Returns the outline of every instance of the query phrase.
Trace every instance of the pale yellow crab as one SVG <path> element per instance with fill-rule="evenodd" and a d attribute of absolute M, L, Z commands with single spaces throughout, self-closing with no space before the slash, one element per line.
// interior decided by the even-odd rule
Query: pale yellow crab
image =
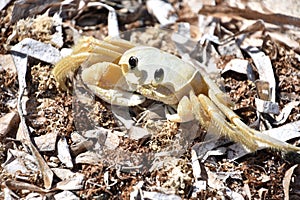
<path fill-rule="evenodd" d="M 263 146 L 279 149 L 285 151 L 299 151 L 300 148 L 289 144 L 266 135 L 249 127 L 241 121 L 239 117 L 230 108 L 230 103 L 228 96 L 220 90 L 218 86 L 212 81 L 204 70 L 182 60 L 176 56 L 162 51 L 156 48 L 147 46 L 137 46 L 125 40 L 114 38 L 107 38 L 102 41 L 97 40 L 93 38 L 85 38 L 75 46 L 72 54 L 64 58 L 56 64 L 53 73 L 62 89 L 66 89 L 65 80 L 69 72 L 74 71 L 79 68 L 80 64 L 84 68 L 81 75 L 83 82 L 98 96 L 108 103 L 125 106 L 134 106 L 142 103 L 147 98 L 159 101 L 177 108 L 177 114 L 173 115 L 167 115 L 167 119 L 178 122 L 184 122 L 196 118 L 204 128 L 208 129 L 211 126 L 215 126 L 220 134 L 224 135 L 237 142 L 239 142 L 249 149 L 254 151 Z"/>

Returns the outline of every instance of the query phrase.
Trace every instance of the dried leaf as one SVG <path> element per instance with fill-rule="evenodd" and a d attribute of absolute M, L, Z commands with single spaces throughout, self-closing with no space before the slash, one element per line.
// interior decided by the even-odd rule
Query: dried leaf
<path fill-rule="evenodd" d="M 116 12 L 114 8 L 106 4 L 98 2 L 89 2 L 87 5 L 87 7 L 99 6 L 103 6 L 104 7 L 109 11 L 108 16 L 108 36 L 115 37 L 119 37 L 119 28 L 118 23 L 117 16 Z"/>
<path fill-rule="evenodd" d="M 67 166 L 65 167 L 72 168 L 73 168 L 72 158 L 70 153 L 69 146 L 67 143 L 66 139 L 67 138 L 63 137 L 58 141 L 57 146 L 58 155 L 57 155 L 61 162 Z"/>
<path fill-rule="evenodd" d="M 77 132 L 73 132 L 71 135 L 71 139 L 72 143 L 70 146 L 70 148 L 72 152 L 72 154 L 76 156 L 80 153 L 81 153 L 90 148 L 93 146 L 93 142 L 85 138 Z"/>
<path fill-rule="evenodd" d="M 238 73 L 247 75 L 248 79 L 252 81 L 254 81 L 254 75 L 252 67 L 248 60 L 240 59 L 231 59 L 225 66 L 221 73 L 223 74 L 229 71 L 233 71 Z"/>
<path fill-rule="evenodd" d="M 41 152 L 46 151 L 54 151 L 55 149 L 56 141 L 58 133 L 56 132 L 50 132 L 48 133 L 34 138 L 35 143 L 37 146 L 37 147 Z"/>
<path fill-rule="evenodd" d="M 242 9 L 234 7 L 230 7 L 225 5 L 212 6 L 208 5 L 204 5 L 199 11 L 198 14 L 207 15 L 216 17 L 220 18 L 225 17 L 229 17 L 237 19 L 243 18 L 247 19 L 254 20 L 260 19 L 266 22 L 275 24 L 280 25 L 293 25 L 299 27 L 300 27 L 300 19 L 298 18 L 285 15 L 281 14 L 266 14 L 258 12 L 253 10 L 247 9 Z"/>
<path fill-rule="evenodd" d="M 29 129 L 26 123 L 26 118 L 25 120 L 24 113 L 26 112 L 26 108 L 24 108 L 24 106 L 27 100 L 26 99 L 24 93 L 25 93 L 26 85 L 27 62 L 27 56 L 24 55 L 16 52 L 13 52 L 13 58 L 16 65 L 16 67 L 18 75 L 19 86 L 18 103 L 18 111 L 20 118 L 20 123 L 19 128 L 20 132 L 22 132 L 23 137 L 22 141 L 30 148 L 32 154 L 35 158 L 39 168 L 42 174 L 44 183 L 44 186 L 46 189 L 50 189 L 52 184 L 53 178 L 53 173 L 43 158 L 39 153 L 36 148 L 32 143 L 30 137 Z"/>
<path fill-rule="evenodd" d="M 73 193 L 69 191 L 63 191 L 54 195 L 54 199 L 57 200 L 65 199 L 70 200 L 80 200 L 80 198 L 78 197 Z"/>
<path fill-rule="evenodd" d="M 202 190 L 206 190 L 206 181 L 203 181 L 202 172 L 201 168 L 197 155 L 196 151 L 192 149 L 191 152 L 191 156 L 192 164 L 193 174 L 195 181 L 193 185 L 194 185 L 193 193 L 192 196 L 195 197 L 197 196 L 197 192 L 198 193 Z"/>
<path fill-rule="evenodd" d="M 286 141 L 295 138 L 300 137 L 300 131 L 299 133 L 300 127 L 300 121 L 295 121 L 297 122 L 292 122 L 281 126 L 277 128 L 275 128 L 268 130 L 262 132 L 262 134 L 264 134 L 281 141 Z"/>
<path fill-rule="evenodd" d="M 36 148 L 32 143 L 30 143 L 28 144 L 33 155 L 37 161 L 39 168 L 42 174 L 44 183 L 44 187 L 47 189 L 50 189 L 52 184 L 53 178 L 53 173 L 50 168 L 47 164 L 43 158 L 39 153 Z"/>
<path fill-rule="evenodd" d="M 0 11 L 6 7 L 11 1 L 12 0 L 2 0 L 0 3 Z"/>
<path fill-rule="evenodd" d="M 145 128 L 138 127 L 136 126 L 132 126 L 129 131 L 129 135 L 130 139 L 136 140 L 145 139 L 151 137 L 151 133 L 149 133 L 149 131 Z"/>
<path fill-rule="evenodd" d="M 164 193 L 152 192 L 144 191 L 142 192 L 143 196 L 144 199 L 155 200 L 159 199 L 170 200 L 181 200 L 181 197 L 173 194 L 162 194 Z"/>
<path fill-rule="evenodd" d="M 59 8 L 60 4 L 56 4 L 61 0 L 17 0 L 14 5 L 13 13 L 12 14 L 11 23 L 15 23 L 16 22 L 20 19 L 27 18 L 25 17 L 31 16 L 45 12 L 48 8 L 52 8 L 53 9 L 55 7 Z"/>
<path fill-rule="evenodd" d="M 300 104 L 300 102 L 298 101 L 294 101 L 287 103 L 284 107 L 281 112 L 277 117 L 276 115 L 276 122 L 274 122 L 275 125 L 279 125 L 285 123 L 292 110 L 293 109 Z"/>
<path fill-rule="evenodd" d="M 255 65 L 259 74 L 259 79 L 261 80 L 269 83 L 269 99 L 266 99 L 276 103 L 276 83 L 272 65 L 270 58 L 257 48 L 255 47 L 247 47 L 245 50 L 251 57 L 252 58 Z"/>
<path fill-rule="evenodd" d="M 78 164 L 82 163 L 83 164 L 98 164 L 102 159 L 102 157 L 98 154 L 94 152 L 88 151 L 83 153 L 82 153 L 78 155 L 75 159 L 75 163 Z"/>
<path fill-rule="evenodd" d="M 20 54 L 21 54 L 49 63 L 54 64 L 58 62 L 61 58 L 60 53 L 60 51 L 54 47 L 52 45 L 43 43 L 29 38 L 26 38 L 20 42 L 12 47 L 11 50 L 14 52 L 20 53 L 19 54 L 18 56 L 22 56 Z M 15 60 L 15 55 L 14 58 Z M 27 65 L 22 65 L 25 66 Z"/>
<path fill-rule="evenodd" d="M 119 139 L 118 135 L 113 132 L 108 132 L 105 142 L 105 147 L 106 145 L 107 149 L 114 150 L 119 146 L 120 139 Z"/>
<path fill-rule="evenodd" d="M 16 132 L 14 131 L 16 131 L 19 124 L 20 120 L 19 116 L 17 112 L 10 112 L 12 113 L 7 113 L 7 114 L 0 118 L 0 138 L 2 138 L 6 137 L 8 133 L 13 133 L 15 136 Z"/>
<path fill-rule="evenodd" d="M 279 106 L 275 101 L 275 103 L 271 101 L 265 101 L 258 98 L 255 98 L 255 103 L 257 111 L 263 113 L 275 114 L 278 115 L 279 113 Z"/>
<path fill-rule="evenodd" d="M 287 170 L 283 179 L 283 183 L 284 195 L 284 197 L 285 195 L 284 200 L 289 200 L 289 195 L 290 187 L 289 189 L 291 179 L 295 168 L 298 167 L 298 164 L 295 165 L 291 167 L 291 168 Z"/>
<path fill-rule="evenodd" d="M 85 176 L 83 174 L 79 173 L 74 173 L 73 176 L 69 177 L 66 179 L 62 181 L 57 183 L 56 188 L 63 190 L 79 190 L 83 188 L 83 182 L 85 178 Z"/>
<path fill-rule="evenodd" d="M 27 190 L 36 192 L 45 193 L 49 192 L 52 190 L 45 189 L 38 187 L 35 185 L 19 181 L 12 180 L 8 180 L 4 182 L 4 186 L 5 186 L 10 189 L 13 190 Z"/>
<path fill-rule="evenodd" d="M 171 4 L 165 1 L 159 0 L 148 0 L 146 3 L 148 11 L 154 15 L 157 19 L 161 25 L 161 26 L 165 26 L 165 25 L 174 23 L 177 19 L 178 18 L 176 14 L 171 14 L 174 13 L 175 13 L 175 11 Z"/>
<path fill-rule="evenodd" d="M 22 151 L 9 149 L 7 153 L 7 157 L 6 161 L 2 164 L 2 166 L 7 172 L 11 174 L 15 174 L 18 170 L 19 171 L 24 174 L 31 173 L 37 173 L 38 169 L 37 170 L 37 165 L 36 161 L 34 157 Z"/>

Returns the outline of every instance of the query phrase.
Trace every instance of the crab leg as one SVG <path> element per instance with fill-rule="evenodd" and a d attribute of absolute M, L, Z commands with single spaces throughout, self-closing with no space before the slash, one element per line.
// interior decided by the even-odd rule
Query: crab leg
<path fill-rule="evenodd" d="M 120 66 L 113 63 L 107 62 L 101 62 L 92 65 L 88 68 L 84 69 L 81 76 L 83 81 L 89 89 L 103 100 L 108 103 L 113 105 L 128 106 L 135 106 L 144 102 L 146 97 L 139 95 L 135 94 L 130 91 L 126 82 L 122 74 Z"/>
<path fill-rule="evenodd" d="M 218 132 L 220 134 L 226 136 L 234 141 L 238 141 L 246 146 L 250 151 L 254 151 L 258 149 L 258 145 L 252 137 L 248 137 L 241 132 L 235 125 L 226 120 L 226 117 L 215 104 L 215 103 L 210 100 L 207 96 L 202 94 L 198 95 L 198 98 L 192 91 L 190 94 L 190 100 L 193 106 L 193 112 L 196 118 L 202 125 L 207 130 L 211 127 L 215 128 Z"/>
<path fill-rule="evenodd" d="M 231 132 L 227 127 L 224 122 L 218 122 L 219 126 L 226 129 L 225 134 L 227 131 L 227 135 L 235 141 L 240 142 L 251 150 L 257 150 L 257 143 L 261 147 L 271 147 L 276 149 L 280 149 L 286 151 L 300 151 L 300 148 L 287 143 L 276 139 L 262 133 L 251 128 L 241 121 L 240 117 L 231 110 L 224 102 L 224 94 L 211 79 L 208 78 L 208 76 L 203 76 L 204 79 L 209 89 L 208 94 L 210 99 L 224 115 L 228 118 L 231 123 L 231 126 L 235 128 L 235 132 Z M 200 103 L 203 95 L 199 95 L 198 98 Z M 215 118 L 214 122 L 218 121 Z M 207 103 L 204 104 L 207 106 Z M 224 123 L 224 125 L 221 124 Z"/>
<path fill-rule="evenodd" d="M 127 50 L 135 46 L 132 43 L 118 38 L 107 38 L 103 41 L 101 41 L 91 37 L 83 37 L 73 49 L 72 54 L 62 59 L 58 62 L 53 70 L 54 75 L 62 90 L 66 90 L 68 88 L 65 84 L 66 78 L 69 73 L 77 70 L 83 62 L 87 67 L 95 63 L 102 62 L 108 62 L 117 63 L 121 55 Z"/>

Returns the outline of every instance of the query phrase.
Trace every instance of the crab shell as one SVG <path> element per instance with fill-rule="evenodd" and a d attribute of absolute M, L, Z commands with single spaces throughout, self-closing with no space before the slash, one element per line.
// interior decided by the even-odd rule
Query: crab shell
<path fill-rule="evenodd" d="M 186 62 L 174 55 L 165 52 L 153 47 L 143 46 L 137 46 L 126 51 L 121 57 L 118 64 L 121 66 L 123 74 L 127 83 L 131 89 L 140 93 L 148 98 L 160 101 L 170 105 L 177 104 L 184 96 L 188 96 L 191 89 L 196 95 L 202 93 L 207 95 L 207 87 L 202 78 L 200 71 L 198 70 L 192 65 Z"/>

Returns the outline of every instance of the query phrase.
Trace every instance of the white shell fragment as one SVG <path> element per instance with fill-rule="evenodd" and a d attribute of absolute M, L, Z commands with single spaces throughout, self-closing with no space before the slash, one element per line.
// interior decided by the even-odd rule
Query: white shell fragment
<path fill-rule="evenodd" d="M 83 137 L 90 138 L 97 138 L 99 141 L 99 139 L 104 142 L 106 138 L 106 136 L 111 130 L 103 128 L 104 127 L 101 127 L 96 129 L 90 130 L 88 130 L 82 133 Z"/>
<path fill-rule="evenodd" d="M 61 58 L 59 50 L 49 44 L 47 44 L 34 40 L 30 38 L 25 38 L 20 42 L 14 46 L 13 46 L 11 50 L 15 52 L 30 56 L 30 57 L 49 63 L 53 64 L 57 63 L 60 59 Z"/>
<path fill-rule="evenodd" d="M 66 138 L 62 137 L 64 138 L 61 138 L 58 142 L 57 147 L 58 155 L 57 155 L 61 162 L 65 164 L 67 168 L 73 168 L 72 158 L 70 153 L 69 146 L 67 143 Z"/>
<path fill-rule="evenodd" d="M 26 200 L 46 200 L 46 199 L 42 194 L 34 192 L 31 193 L 30 193 L 26 196 Z"/>
<path fill-rule="evenodd" d="M 23 135 L 21 140 L 28 146 L 31 152 L 37 163 L 38 167 L 41 172 L 43 178 L 44 186 L 46 189 L 50 189 L 52 185 L 53 177 L 53 173 L 50 168 L 45 161 L 34 145 L 31 142 L 29 129 L 26 123 L 25 117 L 24 116 L 26 112 L 26 105 L 25 107 L 28 97 L 24 94 L 26 94 L 26 79 L 27 67 L 23 66 L 27 66 L 28 56 L 22 54 L 15 51 L 16 52 L 12 52 L 13 57 L 16 67 L 18 75 L 19 86 L 18 103 L 18 111 L 20 118 L 19 130 L 22 134 Z"/>
<path fill-rule="evenodd" d="M 298 168 L 298 164 L 295 165 L 288 169 L 285 173 L 285 175 L 283 179 L 283 188 L 285 197 L 289 197 L 290 192 L 292 188 L 290 188 L 290 185 L 293 174 L 295 175 L 294 172 L 295 169 Z M 294 183 L 298 181 L 293 181 Z M 284 198 L 287 199 L 289 198 Z M 296 185 L 298 184 L 294 184 Z M 298 186 L 294 186 L 296 187 Z"/>
<path fill-rule="evenodd" d="M 55 32 L 52 36 L 51 43 L 57 45 L 55 46 L 61 48 L 63 46 L 64 42 L 63 43 L 62 24 L 62 19 L 59 14 L 55 13 L 53 17 L 54 22 Z"/>

